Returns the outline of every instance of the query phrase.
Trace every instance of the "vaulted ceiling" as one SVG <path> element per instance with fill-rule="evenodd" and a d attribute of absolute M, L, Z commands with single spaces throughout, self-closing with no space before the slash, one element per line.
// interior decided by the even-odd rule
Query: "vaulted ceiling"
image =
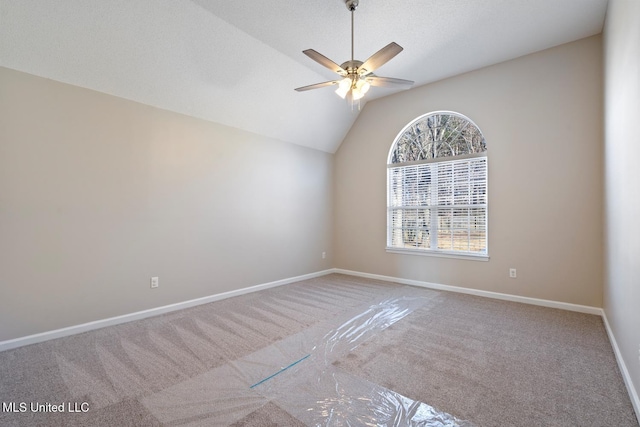
<path fill-rule="evenodd" d="M 350 15 L 342 0 L 271 0 L 249 1 L 215 0 L 0 0 L 0 66 L 95 90 L 260 134 L 265 136 L 334 153 L 360 112 L 335 95 L 331 87 L 299 93 L 294 88 L 333 79 L 337 76 L 301 53 L 311 47 L 340 64 L 350 58 Z M 405 50 L 376 71 L 377 75 L 414 80 L 418 86 L 602 32 L 608 0 L 362 0 L 355 14 L 355 56 L 362 61 L 393 40 Z M 368 100 L 392 94 L 397 90 L 375 87 L 367 95 Z"/>

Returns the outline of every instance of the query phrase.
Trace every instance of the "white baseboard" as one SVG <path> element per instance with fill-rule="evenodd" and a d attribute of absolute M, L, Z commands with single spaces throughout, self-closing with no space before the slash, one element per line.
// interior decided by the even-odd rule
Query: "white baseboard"
<path fill-rule="evenodd" d="M 640 423 L 640 400 L 618 346 L 605 313 L 601 308 L 513 295 L 420 281 L 360 272 L 342 269 L 335 268 L 266 283 L 200 298 L 146 310 L 36 334 L 0 342 L 0 352 L 24 346 L 93 330 L 129 322 L 241 295 L 333 273 L 343 274 L 427 288 L 461 293 L 497 299 L 518 302 L 591 314 L 600 315 L 603 319 L 605 327 L 637 417 Z"/>
<path fill-rule="evenodd" d="M 343 274 L 397 283 L 428 288 L 432 289 L 449 291 L 523 303 L 561 309 L 589 314 L 600 315 L 602 318 L 619 367 L 638 421 L 640 424 L 640 400 L 618 346 L 614 335 L 610 327 L 606 314 L 603 309 L 596 307 L 586 306 L 547 300 L 525 297 L 453 286 L 380 275 L 340 269 L 333 269 L 334 273 Z"/>
<path fill-rule="evenodd" d="M 28 345 L 98 329 L 142 319 L 220 300 L 266 289 L 283 285 L 326 275 L 332 273 L 334 269 L 330 269 L 317 272 L 270 282 L 240 289 L 159 307 L 86 323 L 45 332 L 9 340 L 0 341 L 0 351 L 8 350 Z"/>
<path fill-rule="evenodd" d="M 563 309 L 592 314 L 603 315 L 602 310 L 599 308 L 505 294 L 420 281 L 334 268 L 317 272 L 262 284 L 191 300 L 109 318 L 63 328 L 0 342 L 0 352 L 23 346 L 93 330 L 137 320 L 228 298 L 308 279 L 318 277 L 332 273 L 337 273 L 428 288 L 469 294 L 486 297 Z"/>
<path fill-rule="evenodd" d="M 341 269 L 333 269 L 333 272 L 343 274 L 409 285 L 414 286 L 423 287 L 431 289 L 448 291 L 473 295 L 528 304 L 561 309 L 589 314 L 602 315 L 602 309 L 597 307 L 587 306 L 534 298 L 513 295 L 447 285 L 422 281 L 359 272 Z"/>
<path fill-rule="evenodd" d="M 607 318 L 606 313 L 603 309 L 602 317 L 610 341 L 619 367 L 633 406 L 640 425 L 640 399 L 633 383 L 630 375 L 621 353 L 614 335 Z"/>

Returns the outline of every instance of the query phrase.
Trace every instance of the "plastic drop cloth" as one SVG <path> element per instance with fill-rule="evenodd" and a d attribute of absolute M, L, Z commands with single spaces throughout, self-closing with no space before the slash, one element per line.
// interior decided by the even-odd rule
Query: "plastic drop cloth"
<path fill-rule="evenodd" d="M 406 287 L 401 295 L 393 295 L 366 308 L 324 321 L 246 356 L 145 398 L 142 403 L 163 423 L 186 425 L 210 425 L 213 418 L 217 424 L 231 424 L 272 401 L 308 426 L 378 426 L 473 427 L 471 423 L 439 411 L 424 403 L 415 401 L 378 385 L 352 375 L 334 366 L 333 362 L 345 356 L 359 345 L 418 309 L 430 305 L 431 299 L 418 292 L 408 296 Z"/>

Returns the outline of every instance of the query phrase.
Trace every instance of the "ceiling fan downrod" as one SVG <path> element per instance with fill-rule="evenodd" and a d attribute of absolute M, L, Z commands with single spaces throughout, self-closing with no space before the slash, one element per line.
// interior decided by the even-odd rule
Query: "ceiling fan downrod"
<path fill-rule="evenodd" d="M 357 8 L 359 4 L 359 0 L 345 0 L 345 4 L 347 8 L 351 13 L 351 60 L 353 63 L 354 59 L 354 12 Z"/>

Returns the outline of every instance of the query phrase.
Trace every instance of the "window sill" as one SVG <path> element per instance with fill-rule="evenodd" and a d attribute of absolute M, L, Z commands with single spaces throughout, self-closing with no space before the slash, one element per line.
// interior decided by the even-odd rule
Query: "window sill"
<path fill-rule="evenodd" d="M 386 247 L 386 252 L 391 253 L 424 256 L 436 257 L 445 258 L 462 259 L 476 261 L 489 261 L 489 255 L 485 254 L 475 254 L 461 253 L 442 251 L 430 251 L 418 249 L 405 249 L 389 247 Z"/>

